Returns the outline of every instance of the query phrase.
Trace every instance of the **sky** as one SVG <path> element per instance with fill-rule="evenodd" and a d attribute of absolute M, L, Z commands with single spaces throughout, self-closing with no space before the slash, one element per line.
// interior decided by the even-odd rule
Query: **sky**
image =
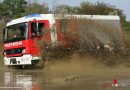
<path fill-rule="evenodd" d="M 103 2 L 109 4 L 113 6 L 115 6 L 120 9 L 124 11 L 125 15 L 127 16 L 127 20 L 129 20 L 130 22 L 130 0 L 34 0 L 40 2 L 41 3 L 46 2 L 48 4 L 49 8 L 50 8 L 60 5 L 66 4 L 67 5 L 74 6 L 78 6 L 81 2 L 86 1 L 92 2 L 93 3 L 98 2 L 96 1 Z"/>

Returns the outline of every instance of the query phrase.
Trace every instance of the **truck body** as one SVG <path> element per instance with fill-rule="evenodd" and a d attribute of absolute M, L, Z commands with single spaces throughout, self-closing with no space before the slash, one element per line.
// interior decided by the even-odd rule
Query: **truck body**
<path fill-rule="evenodd" d="M 61 48 L 59 47 L 68 48 L 78 48 L 83 46 L 84 42 L 82 39 L 83 38 L 87 38 L 85 34 L 84 33 L 88 31 L 90 32 L 94 32 L 95 36 L 105 44 L 107 44 L 109 43 L 109 39 L 107 43 L 106 41 L 107 37 L 104 41 L 104 35 L 101 30 L 95 31 L 99 28 L 97 28 L 97 24 L 87 24 L 81 23 L 83 19 L 84 20 L 88 22 L 92 20 L 96 21 L 101 24 L 99 26 L 103 24 L 103 25 L 107 24 L 108 27 L 114 27 L 119 30 L 116 30 L 120 32 L 121 32 L 120 21 L 120 20 L 119 16 L 99 15 L 70 15 L 68 14 L 64 15 L 44 14 L 33 14 L 31 15 L 20 18 L 12 20 L 9 22 L 8 22 L 4 31 L 4 64 L 7 65 L 32 65 L 33 62 L 38 61 L 41 59 L 40 56 L 40 49 L 38 45 L 37 44 L 38 41 L 42 41 L 44 42 L 44 46 L 45 48 L 56 47 Z M 90 30 L 88 29 L 84 29 L 83 30 L 84 26 L 90 28 Z M 82 19 L 81 21 L 79 20 Z"/>

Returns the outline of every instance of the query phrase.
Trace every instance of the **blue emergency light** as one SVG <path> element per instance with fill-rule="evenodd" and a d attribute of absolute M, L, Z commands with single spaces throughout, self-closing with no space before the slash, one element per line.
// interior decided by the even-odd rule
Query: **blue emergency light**
<path fill-rule="evenodd" d="M 41 17 L 41 15 L 39 14 L 33 14 L 31 15 L 25 16 L 25 18 L 36 17 Z"/>

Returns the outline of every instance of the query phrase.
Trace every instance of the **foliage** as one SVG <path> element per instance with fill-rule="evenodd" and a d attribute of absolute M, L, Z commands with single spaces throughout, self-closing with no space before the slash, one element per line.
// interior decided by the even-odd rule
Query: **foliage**
<path fill-rule="evenodd" d="M 130 31 L 130 21 L 127 21 L 123 23 L 123 27 L 124 31 Z"/>
<path fill-rule="evenodd" d="M 21 17 L 21 14 L 25 12 L 25 9 L 27 5 L 27 2 L 24 0 L 3 0 L 2 5 L 2 17 L 5 18 L 16 18 Z"/>
<path fill-rule="evenodd" d="M 0 1 L 0 19 L 2 18 L 2 14 L 1 16 L 2 10 L 2 3 Z"/>
<path fill-rule="evenodd" d="M 27 4 L 30 3 L 25 0 L 2 0 L 4 1 L 0 3 L 0 18 L 3 19 L 3 18 L 6 19 L 12 18 L 10 19 L 15 18 L 19 18 L 19 17 L 31 14 L 38 13 L 48 13 L 48 7 L 47 7 L 43 5 L 37 4 L 39 3 L 35 3 Z"/>
<path fill-rule="evenodd" d="M 99 15 L 103 15 L 116 14 L 123 16 L 123 14 L 122 10 L 116 9 L 115 7 L 105 3 L 101 2 L 96 2 L 95 4 L 88 2 L 82 2 L 80 5 L 79 9 L 79 13 L 82 14 L 88 14 L 92 15 L 90 14 Z"/>
<path fill-rule="evenodd" d="M 26 10 L 25 11 L 24 15 L 28 15 L 38 13 L 48 13 L 48 7 L 47 7 L 43 5 L 41 5 L 37 3 L 33 3 L 28 5 Z"/>
<path fill-rule="evenodd" d="M 78 7 L 73 7 L 66 5 L 60 5 L 58 6 L 54 9 L 54 13 L 63 14 L 71 14 L 78 13 Z"/>

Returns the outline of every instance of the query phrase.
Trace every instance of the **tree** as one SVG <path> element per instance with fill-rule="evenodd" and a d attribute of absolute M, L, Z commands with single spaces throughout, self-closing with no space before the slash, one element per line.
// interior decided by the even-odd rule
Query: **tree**
<path fill-rule="evenodd" d="M 28 15 L 38 13 L 48 13 L 49 11 L 48 7 L 44 5 L 41 5 L 37 3 L 33 3 L 28 5 L 26 10 L 25 11 L 24 15 Z"/>
<path fill-rule="evenodd" d="M 25 7 L 26 9 L 27 4 L 26 0 L 3 0 L 2 5 L 3 13 L 2 11 L 2 16 L 5 18 L 17 18 L 23 15 L 21 14 L 25 12 Z"/>
<path fill-rule="evenodd" d="M 0 19 L 2 19 L 2 3 L 0 1 Z"/>
<path fill-rule="evenodd" d="M 90 14 L 90 15 L 95 13 L 95 11 L 94 4 L 93 4 L 89 2 L 82 2 L 80 5 L 79 10 L 79 14 Z"/>
<path fill-rule="evenodd" d="M 66 5 L 61 5 L 57 6 L 54 10 L 54 13 L 63 14 L 71 13 L 71 7 Z"/>
<path fill-rule="evenodd" d="M 54 10 L 54 13 L 63 14 L 73 14 L 78 13 L 78 7 L 73 7 L 66 5 L 61 5 L 57 6 Z"/>
<path fill-rule="evenodd" d="M 125 16 L 122 10 L 118 9 L 114 6 L 112 6 L 103 2 L 96 2 L 95 4 L 88 2 L 82 2 L 79 7 L 79 14 L 84 14 L 97 15 L 107 15 L 112 14 L 116 15 L 114 14 L 121 16 L 125 18 Z"/>

